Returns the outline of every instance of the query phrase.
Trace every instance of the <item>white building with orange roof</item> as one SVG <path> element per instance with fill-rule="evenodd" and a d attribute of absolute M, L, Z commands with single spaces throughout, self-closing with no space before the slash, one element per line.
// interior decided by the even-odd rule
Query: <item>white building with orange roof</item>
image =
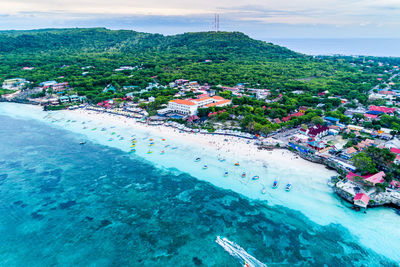
<path fill-rule="evenodd" d="M 171 100 L 168 105 L 168 108 L 170 111 L 185 115 L 196 115 L 197 113 L 197 109 L 200 108 L 217 107 L 221 107 L 226 106 L 231 104 L 231 100 L 224 99 L 223 97 L 218 96 L 208 97 L 210 96 L 206 96 L 196 99 L 191 99 L 183 100 L 181 99 Z"/>
<path fill-rule="evenodd" d="M 168 109 L 172 111 L 173 112 L 185 115 L 195 115 L 197 112 L 197 104 L 189 100 L 175 99 L 177 100 L 171 100 L 168 104 Z"/>

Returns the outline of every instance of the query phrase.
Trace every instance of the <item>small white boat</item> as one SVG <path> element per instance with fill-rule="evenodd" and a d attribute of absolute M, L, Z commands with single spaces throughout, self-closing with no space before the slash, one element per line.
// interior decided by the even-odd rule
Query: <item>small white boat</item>
<path fill-rule="evenodd" d="M 261 191 L 262 194 L 266 194 L 266 188 L 264 185 Z"/>
<path fill-rule="evenodd" d="M 257 175 L 256 175 L 252 177 L 252 180 L 258 180 L 260 177 Z"/>
<path fill-rule="evenodd" d="M 291 182 L 290 184 L 289 182 L 286 186 L 285 190 L 289 192 L 291 190 L 292 186 Z"/>
<path fill-rule="evenodd" d="M 278 188 L 279 184 L 279 180 L 280 179 L 276 178 L 273 183 L 272 188 L 274 188 L 274 189 Z"/>

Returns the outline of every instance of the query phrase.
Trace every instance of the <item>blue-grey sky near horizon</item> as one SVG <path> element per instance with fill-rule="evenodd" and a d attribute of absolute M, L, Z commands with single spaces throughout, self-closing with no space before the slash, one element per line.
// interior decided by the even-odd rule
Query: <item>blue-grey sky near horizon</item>
<path fill-rule="evenodd" d="M 207 31 L 212 30 L 214 12 L 220 14 L 220 29 L 228 31 L 242 31 L 254 38 L 266 40 L 276 38 L 400 38 L 400 0 L 394 0 L 263 0 L 228 0 L 213 1 L 207 0 L 198 1 L 190 0 L 140 0 L 46 0 L 0 0 L 0 30 L 77 27 L 104 27 L 112 29 L 130 29 L 138 31 L 167 34 L 173 34 L 191 31 Z"/>

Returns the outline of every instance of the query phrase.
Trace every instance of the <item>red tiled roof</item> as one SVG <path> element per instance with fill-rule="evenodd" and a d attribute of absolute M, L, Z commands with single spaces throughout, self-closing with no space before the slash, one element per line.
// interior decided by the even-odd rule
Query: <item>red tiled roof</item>
<path fill-rule="evenodd" d="M 378 92 L 380 93 L 378 94 L 387 95 L 396 95 L 396 93 L 392 91 L 383 90 Z"/>
<path fill-rule="evenodd" d="M 351 154 L 355 153 L 358 151 L 353 147 L 351 147 L 347 149 L 346 152 L 346 153 L 350 155 Z"/>
<path fill-rule="evenodd" d="M 186 105 L 191 106 L 196 105 L 196 104 L 188 100 L 187 100 L 178 99 L 174 100 L 169 101 L 177 104 L 184 105 Z"/>
<path fill-rule="evenodd" d="M 391 108 L 380 106 L 370 106 L 369 109 L 371 111 L 378 111 L 386 113 L 393 113 L 397 110 L 395 108 Z"/>
<path fill-rule="evenodd" d="M 209 107 L 222 105 L 227 103 L 231 103 L 231 100 L 224 100 L 217 102 L 208 104 L 204 106 L 208 108 Z"/>
<path fill-rule="evenodd" d="M 367 195 L 363 193 L 359 193 L 355 195 L 354 200 L 354 201 L 356 200 L 360 200 L 365 204 L 367 205 L 369 203 L 370 197 Z"/>
<path fill-rule="evenodd" d="M 391 147 L 390 152 L 397 154 L 400 154 L 400 149 L 396 148 L 392 148 Z"/>
<path fill-rule="evenodd" d="M 374 174 L 370 174 L 362 176 L 356 174 L 351 172 L 348 173 L 346 177 L 349 180 L 354 181 L 354 177 L 361 177 L 365 180 L 370 182 L 374 185 L 378 183 L 382 183 L 384 182 L 384 178 L 385 174 L 382 170 L 381 172 Z"/>
<path fill-rule="evenodd" d="M 213 96 L 212 99 L 220 101 L 225 100 L 223 97 L 219 96 Z"/>
<path fill-rule="evenodd" d="M 385 175 L 386 174 L 382 171 L 378 173 L 372 175 L 367 178 L 365 178 L 365 180 L 370 182 L 374 185 L 378 183 L 382 183 L 384 182 L 384 178 L 383 178 Z M 366 177 L 368 176 L 363 176 Z"/>
<path fill-rule="evenodd" d="M 400 182 L 395 180 L 392 180 L 390 184 L 395 187 L 400 187 Z"/>
<path fill-rule="evenodd" d="M 203 97 L 198 99 L 193 99 L 193 101 L 199 102 L 211 99 L 211 97 L 205 96 L 207 97 Z"/>
<path fill-rule="evenodd" d="M 289 121 L 292 117 L 300 117 L 304 115 L 305 114 L 301 112 L 297 112 L 297 113 L 292 114 L 288 116 L 282 118 L 282 121 L 287 122 L 285 121 Z"/>
<path fill-rule="evenodd" d="M 364 116 L 368 118 L 375 119 L 379 116 L 378 115 L 368 114 L 364 114 Z"/>

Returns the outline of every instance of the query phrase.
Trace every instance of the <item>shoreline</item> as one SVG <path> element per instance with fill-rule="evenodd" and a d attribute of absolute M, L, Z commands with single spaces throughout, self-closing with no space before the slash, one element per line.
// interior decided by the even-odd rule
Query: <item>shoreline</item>
<path fill-rule="evenodd" d="M 234 143 L 243 145 L 244 140 L 246 147 L 240 146 L 243 151 L 251 147 L 246 155 L 247 157 L 263 156 L 267 156 L 256 151 L 266 151 L 277 157 L 276 151 L 283 150 L 291 155 L 290 160 L 297 159 L 301 159 L 307 162 L 323 166 L 328 170 L 337 172 L 335 176 L 332 176 L 328 184 L 334 194 L 349 203 L 353 205 L 351 209 L 356 210 L 357 206 L 354 206 L 354 202 L 343 189 L 336 187 L 336 183 L 332 183 L 332 178 L 339 176 L 342 181 L 348 170 L 324 158 L 317 155 L 309 156 L 302 153 L 296 150 L 292 150 L 286 145 L 277 146 L 278 142 L 271 138 L 253 138 L 249 136 L 232 135 L 221 133 L 212 133 L 196 131 L 190 128 L 180 129 L 172 125 L 168 125 L 156 123 L 151 124 L 147 121 L 138 123 L 138 116 L 129 116 L 114 111 L 100 110 L 96 107 L 90 106 L 71 110 L 67 109 L 55 111 L 49 110 L 45 112 L 70 112 L 79 116 L 86 112 L 87 116 L 91 114 L 108 115 L 113 118 L 124 119 L 124 126 L 137 127 L 142 128 L 142 130 L 148 130 L 154 134 L 158 134 L 153 131 L 155 129 L 162 131 L 173 129 L 173 136 L 169 135 L 174 139 L 181 136 L 191 142 L 196 142 L 195 138 L 191 140 L 185 137 L 189 134 L 196 136 L 202 136 L 209 139 L 206 143 L 202 140 L 202 144 L 214 149 L 216 144 L 219 152 L 231 153 L 231 149 L 222 149 L 226 146 L 218 139 L 224 138 L 224 140 L 228 139 L 228 146 Z M 385 207 L 400 209 L 400 201 L 394 203 L 391 198 L 386 196 L 378 196 L 379 201 L 374 201 L 368 205 L 369 208 Z M 17 103 L 41 107 L 41 105 L 29 102 L 27 103 Z M 279 159 L 281 162 L 287 160 L 286 156 Z M 266 161 L 272 160 L 269 156 Z M 268 142 L 264 146 L 264 141 Z M 235 153 L 236 158 L 239 153 Z M 211 137 L 215 140 L 212 140 L 208 137 Z M 130 120 L 128 124 L 126 120 Z M 253 149 L 255 146 L 257 150 Z M 261 143 L 255 143 L 261 141 Z"/>

